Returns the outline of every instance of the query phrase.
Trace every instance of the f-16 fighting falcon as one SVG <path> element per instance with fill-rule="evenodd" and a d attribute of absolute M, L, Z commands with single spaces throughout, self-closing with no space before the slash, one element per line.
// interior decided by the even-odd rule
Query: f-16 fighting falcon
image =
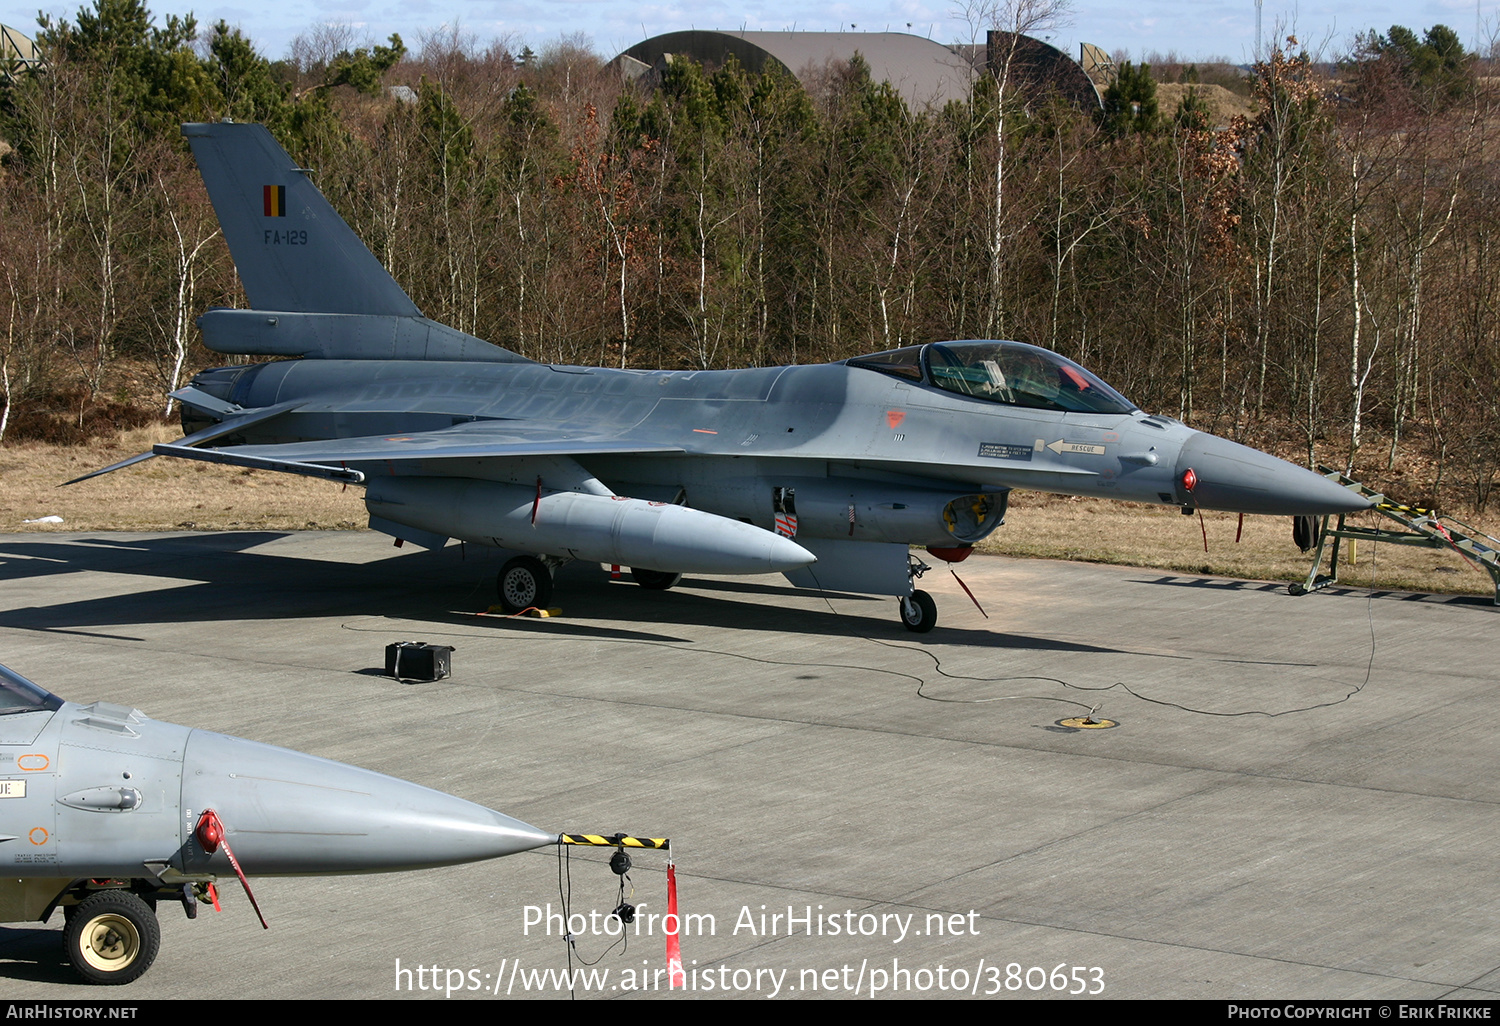
<path fill-rule="evenodd" d="M 924 633 L 936 624 L 936 604 L 913 583 L 926 568 L 913 546 L 947 562 L 961 559 L 1003 522 L 1012 488 L 1253 514 L 1304 515 L 1354 511 L 1369 504 L 1333 481 L 1273 457 L 1140 409 L 1087 369 L 1048 350 L 1008 341 L 953 341 L 906 347 L 829 364 L 716 371 L 624 370 L 542 364 L 427 319 L 263 126 L 223 123 L 184 125 L 252 308 L 209 310 L 199 320 L 206 346 L 216 352 L 290 359 L 204 371 L 179 393 L 186 437 L 96 473 L 161 454 L 363 483 L 372 528 L 432 549 L 455 538 L 514 552 L 498 574 L 500 601 L 511 612 L 550 601 L 553 570 L 572 559 L 624 565 L 643 588 L 670 588 L 685 574 L 784 574 L 797 587 L 897 596 L 904 625 Z"/>
<path fill-rule="evenodd" d="M 158 953 L 160 930 L 155 911 L 160 902 L 181 902 L 190 919 L 216 879 L 236 875 L 336 875 L 409 870 L 490 859 L 559 843 L 560 837 L 473 803 L 396 778 L 282 748 L 150 719 L 134 708 L 102 702 L 80 705 L 65 701 L 0 665 L 0 915 L 0 922 L 46 921 L 59 907 L 66 918 L 66 951 L 75 969 L 91 983 L 126 984 L 146 973 Z"/>

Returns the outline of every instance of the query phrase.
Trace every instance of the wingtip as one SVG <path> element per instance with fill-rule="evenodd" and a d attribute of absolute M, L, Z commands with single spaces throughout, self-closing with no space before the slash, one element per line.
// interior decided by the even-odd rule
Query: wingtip
<path fill-rule="evenodd" d="M 153 451 L 149 451 L 93 471 L 73 479 L 61 483 L 56 487 L 65 487 L 127 467 L 151 458 L 157 454 Z"/>

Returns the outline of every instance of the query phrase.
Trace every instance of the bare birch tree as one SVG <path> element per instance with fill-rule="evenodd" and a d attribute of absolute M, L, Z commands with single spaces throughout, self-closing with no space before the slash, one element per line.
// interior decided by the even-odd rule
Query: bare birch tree
<path fill-rule="evenodd" d="M 1054 29 L 1065 22 L 1071 13 L 1072 0 L 968 0 L 954 13 L 969 24 L 972 41 L 976 42 L 980 32 L 986 32 L 986 58 L 981 71 L 993 89 L 994 118 L 993 191 L 988 230 L 989 294 L 985 322 L 986 333 L 993 337 L 1004 333 L 1006 308 L 1004 281 L 1005 254 L 1012 231 L 1006 219 L 1008 128 L 1025 107 L 1018 85 L 1025 36 Z"/>

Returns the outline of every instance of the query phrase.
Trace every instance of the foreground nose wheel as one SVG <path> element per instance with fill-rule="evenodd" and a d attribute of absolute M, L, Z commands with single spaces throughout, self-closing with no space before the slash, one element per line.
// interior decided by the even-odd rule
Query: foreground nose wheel
<path fill-rule="evenodd" d="M 124 890 L 107 890 L 94 893 L 79 903 L 68 921 L 65 933 L 66 947 L 71 964 L 88 982 L 114 985 L 130 983 L 145 973 L 153 963 L 159 949 L 160 929 L 154 912 L 139 896 Z"/>
<path fill-rule="evenodd" d="M 932 630 L 937 621 L 937 611 L 935 602 L 927 592 L 916 589 L 910 596 L 899 599 L 900 616 L 907 629 L 916 633 L 926 633 Z"/>

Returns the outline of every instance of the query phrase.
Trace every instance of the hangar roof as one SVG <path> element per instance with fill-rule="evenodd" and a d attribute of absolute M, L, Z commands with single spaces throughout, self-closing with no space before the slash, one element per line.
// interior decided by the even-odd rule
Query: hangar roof
<path fill-rule="evenodd" d="M 646 40 L 622 52 L 611 62 L 633 77 L 663 64 L 667 55 L 684 54 L 706 65 L 721 65 L 731 54 L 748 70 L 757 74 L 777 64 L 806 83 L 806 72 L 822 69 L 829 62 L 846 61 L 858 54 L 869 64 L 872 80 L 889 82 L 912 107 L 940 106 L 951 100 L 967 99 L 974 71 L 969 60 L 951 48 L 921 36 L 892 32 L 799 32 L 690 30 L 663 34 Z"/>

